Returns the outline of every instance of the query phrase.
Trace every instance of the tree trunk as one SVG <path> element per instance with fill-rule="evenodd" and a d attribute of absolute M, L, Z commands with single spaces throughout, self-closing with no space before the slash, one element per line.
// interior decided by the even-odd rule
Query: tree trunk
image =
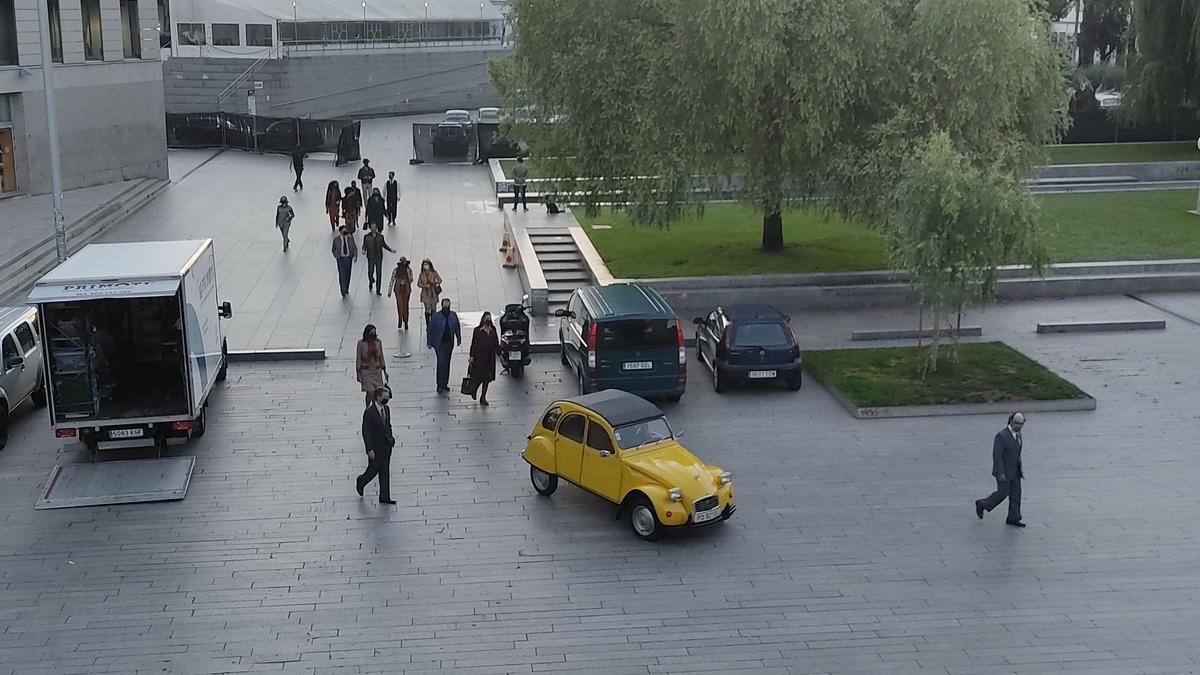
<path fill-rule="evenodd" d="M 919 309 L 918 331 L 917 342 L 918 340 L 917 348 L 920 349 L 923 345 L 923 325 L 924 313 L 923 304 L 919 304 Z"/>
<path fill-rule="evenodd" d="M 940 309 L 935 311 L 933 326 L 933 331 L 929 359 L 929 372 L 934 373 L 938 372 L 938 363 L 940 340 L 942 313 Z"/>
<path fill-rule="evenodd" d="M 779 205 L 775 205 L 764 212 L 763 219 L 762 247 L 765 252 L 781 252 L 784 246 L 782 213 Z"/>

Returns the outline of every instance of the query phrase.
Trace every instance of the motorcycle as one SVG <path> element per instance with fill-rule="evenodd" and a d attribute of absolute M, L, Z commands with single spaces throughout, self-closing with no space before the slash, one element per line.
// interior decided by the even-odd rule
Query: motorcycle
<path fill-rule="evenodd" d="M 529 336 L 530 320 L 526 310 L 531 308 L 522 302 L 507 304 L 499 320 L 500 330 L 500 360 L 504 369 L 515 378 L 522 378 L 524 367 L 530 364 L 530 340 Z M 522 299 L 527 301 L 528 295 Z"/>

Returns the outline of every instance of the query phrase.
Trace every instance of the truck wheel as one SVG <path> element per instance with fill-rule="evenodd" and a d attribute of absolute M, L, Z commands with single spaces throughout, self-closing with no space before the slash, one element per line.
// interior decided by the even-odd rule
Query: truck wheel
<path fill-rule="evenodd" d="M 569 366 L 570 362 L 567 355 L 565 345 L 560 336 L 560 360 L 563 366 Z"/>
<path fill-rule="evenodd" d="M 631 504 L 629 508 L 629 517 L 631 526 L 635 534 L 643 540 L 654 541 L 661 537 L 663 528 L 650 501 L 644 497 L 638 497 Z"/>
<path fill-rule="evenodd" d="M 6 406 L 2 403 L 0 403 L 0 450 L 4 449 L 7 443 L 8 437 L 8 411 Z"/>
<path fill-rule="evenodd" d="M 159 458 L 162 458 L 167 449 L 167 435 L 165 427 L 159 425 L 154 428 L 154 446 Z"/>
<path fill-rule="evenodd" d="M 216 376 L 216 382 L 225 381 L 227 376 L 227 357 L 223 355 L 222 360 L 221 366 Z"/>
<path fill-rule="evenodd" d="M 552 495 L 556 490 L 558 485 L 558 479 L 557 475 L 547 473 L 531 465 L 530 470 L 531 482 L 534 488 L 540 495 L 548 497 Z"/>
<path fill-rule="evenodd" d="M 524 366 L 519 364 L 517 365 L 510 366 L 510 371 L 511 375 L 515 378 L 520 379 L 523 375 Z"/>
<path fill-rule="evenodd" d="M 193 439 L 202 437 L 206 430 L 206 410 L 202 410 L 199 416 L 194 420 L 190 435 Z"/>
<path fill-rule="evenodd" d="M 48 394 L 44 377 L 43 377 L 40 382 L 39 388 L 31 395 L 32 402 L 39 408 L 46 406 L 48 401 Z"/>

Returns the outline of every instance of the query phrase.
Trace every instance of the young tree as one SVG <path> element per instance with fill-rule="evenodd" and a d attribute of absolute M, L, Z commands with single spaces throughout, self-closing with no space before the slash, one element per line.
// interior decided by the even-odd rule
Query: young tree
<path fill-rule="evenodd" d="M 902 177 L 894 188 L 887 225 L 890 257 L 897 269 L 907 269 L 924 305 L 933 309 L 933 337 L 925 368 L 932 373 L 938 370 L 940 338 L 943 321 L 960 314 L 969 305 L 994 299 L 998 267 L 1015 259 L 1029 264 L 1040 274 L 1047 259 L 1038 237 L 1036 222 L 1037 206 L 1020 181 L 1008 173 L 972 163 L 968 157 L 956 150 L 948 134 L 940 131 L 926 139 L 901 169 Z"/>

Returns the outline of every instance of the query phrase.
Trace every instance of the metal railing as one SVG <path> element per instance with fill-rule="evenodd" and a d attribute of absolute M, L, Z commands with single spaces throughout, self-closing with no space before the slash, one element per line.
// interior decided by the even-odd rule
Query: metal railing
<path fill-rule="evenodd" d="M 327 54 L 332 53 L 350 53 L 367 50 L 404 50 L 426 48 L 470 48 L 484 46 L 503 47 L 509 45 L 510 41 L 500 36 L 478 36 L 472 37 L 427 38 L 396 38 L 325 40 L 283 40 L 279 46 L 283 57 Z"/>
<path fill-rule="evenodd" d="M 233 96 L 236 91 L 265 65 L 269 61 L 280 57 L 282 45 L 276 45 L 269 50 L 264 56 L 257 59 L 223 89 L 217 96 L 217 110 L 220 111 L 224 102 Z"/>

